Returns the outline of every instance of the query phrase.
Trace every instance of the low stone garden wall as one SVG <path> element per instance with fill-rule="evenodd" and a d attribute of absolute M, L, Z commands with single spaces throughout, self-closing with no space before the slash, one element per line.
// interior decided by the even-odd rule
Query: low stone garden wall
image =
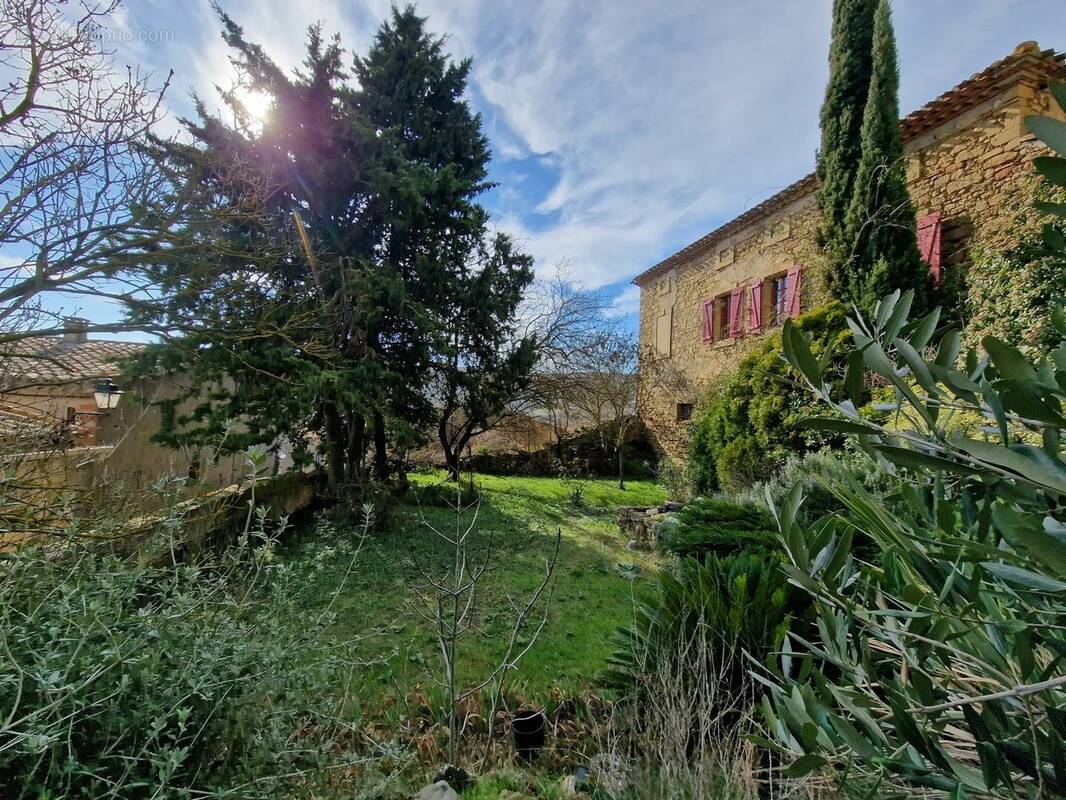
<path fill-rule="evenodd" d="M 624 507 L 619 514 L 618 523 L 621 531 L 628 537 L 630 549 L 651 549 L 654 545 L 654 532 L 655 526 L 664 520 L 668 514 L 678 511 L 682 508 L 684 504 L 668 501 L 662 504 L 654 506 Z"/>

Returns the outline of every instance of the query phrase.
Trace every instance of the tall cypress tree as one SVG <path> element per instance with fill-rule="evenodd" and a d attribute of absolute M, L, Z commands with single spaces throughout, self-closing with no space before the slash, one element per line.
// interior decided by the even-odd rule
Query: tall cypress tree
<path fill-rule="evenodd" d="M 820 186 L 818 200 L 822 218 L 818 233 L 819 244 L 826 254 L 830 287 L 836 290 L 841 268 L 848 259 L 851 249 L 846 227 L 846 217 L 861 156 L 861 130 L 869 89 L 872 66 L 873 22 L 876 0 L 835 0 L 833 8 L 832 38 L 829 57 L 830 75 L 820 116 L 822 135 L 816 171 Z"/>
<path fill-rule="evenodd" d="M 915 303 L 922 303 L 927 270 L 919 259 L 915 214 L 907 188 L 899 121 L 898 89 L 899 79 L 896 47 L 888 0 L 878 0 L 874 18 L 871 80 L 861 128 L 861 155 L 844 226 L 851 244 L 851 257 L 841 265 L 839 295 L 846 302 L 855 304 L 867 312 L 872 310 L 878 299 L 896 289 L 915 289 Z"/>

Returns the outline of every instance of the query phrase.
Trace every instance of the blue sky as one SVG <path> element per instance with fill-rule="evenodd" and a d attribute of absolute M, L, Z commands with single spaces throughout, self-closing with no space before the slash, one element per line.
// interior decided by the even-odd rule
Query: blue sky
<path fill-rule="evenodd" d="M 831 0 L 442 0 L 424 0 L 416 5 L 435 32 L 448 35 L 453 55 L 474 58 L 469 100 L 483 116 L 494 154 L 492 177 L 500 184 L 485 200 L 498 226 L 514 234 L 536 258 L 539 273 L 550 274 L 562 263 L 575 281 L 611 294 L 620 314 L 631 316 L 637 309 L 637 292 L 628 282 L 636 274 L 812 170 L 818 138 L 818 111 L 826 77 Z M 901 104 L 904 114 L 1011 51 L 1020 41 L 1035 39 L 1043 46 L 1066 50 L 1066 0 L 894 0 L 894 15 L 901 59 Z M 215 83 L 228 87 L 232 74 L 209 0 L 128 0 L 113 29 L 121 61 L 175 76 L 167 102 L 171 123 L 187 111 L 192 90 L 216 107 Z M 219 0 L 224 9 L 283 66 L 300 62 L 308 23 L 319 20 L 348 47 L 364 51 L 380 19 L 388 13 L 389 0 Z M 95 319 L 113 314 L 106 308 L 86 308 Z"/>

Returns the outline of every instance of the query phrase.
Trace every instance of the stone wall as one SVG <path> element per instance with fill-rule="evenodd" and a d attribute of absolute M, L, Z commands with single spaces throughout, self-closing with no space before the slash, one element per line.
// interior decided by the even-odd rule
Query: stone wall
<path fill-rule="evenodd" d="M 801 265 L 801 308 L 812 308 L 827 297 L 814 236 L 817 217 L 814 195 L 804 198 L 766 220 L 765 226 L 740 232 L 703 257 L 661 278 L 662 288 L 642 289 L 640 324 L 640 337 L 642 354 L 639 411 L 655 443 L 670 457 L 683 457 L 687 448 L 688 422 L 678 420 L 678 404 L 696 405 L 707 383 L 734 364 L 759 344 L 762 334 L 749 332 L 747 291 L 751 285 L 788 270 L 791 265 Z M 738 286 L 745 287 L 742 336 L 704 342 L 702 307 L 704 299 L 718 297 Z M 669 331 L 665 331 L 664 317 L 670 318 Z"/>
<path fill-rule="evenodd" d="M 818 215 L 814 190 L 731 234 L 666 273 L 641 280 L 640 338 L 642 359 L 639 411 L 657 446 L 670 457 L 685 458 L 689 423 L 682 419 L 710 383 L 754 348 L 765 332 L 747 333 L 747 300 L 744 304 L 744 336 L 706 343 L 703 337 L 702 302 L 739 286 L 749 286 L 796 265 L 803 266 L 801 296 L 804 311 L 827 299 L 824 271 L 814 238 Z M 942 213 L 942 260 L 946 268 L 965 262 L 969 248 L 976 244 L 998 247 L 1010 244 L 1006 237 L 1018 212 L 1031 204 L 1034 184 L 1031 159 L 1042 152 L 1042 145 L 1025 131 L 1023 119 L 1027 114 L 1048 112 L 1049 94 L 1021 81 L 1004 88 L 999 95 L 908 141 L 905 146 L 911 195 L 919 216 L 935 211 Z"/>

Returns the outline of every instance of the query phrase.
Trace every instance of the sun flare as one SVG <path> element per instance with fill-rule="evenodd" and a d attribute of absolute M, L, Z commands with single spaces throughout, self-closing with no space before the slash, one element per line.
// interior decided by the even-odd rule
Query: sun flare
<path fill-rule="evenodd" d="M 268 93 L 245 89 L 240 89 L 236 94 L 236 98 L 250 117 L 250 121 L 258 125 L 262 125 L 268 117 L 272 102 L 272 96 Z"/>

